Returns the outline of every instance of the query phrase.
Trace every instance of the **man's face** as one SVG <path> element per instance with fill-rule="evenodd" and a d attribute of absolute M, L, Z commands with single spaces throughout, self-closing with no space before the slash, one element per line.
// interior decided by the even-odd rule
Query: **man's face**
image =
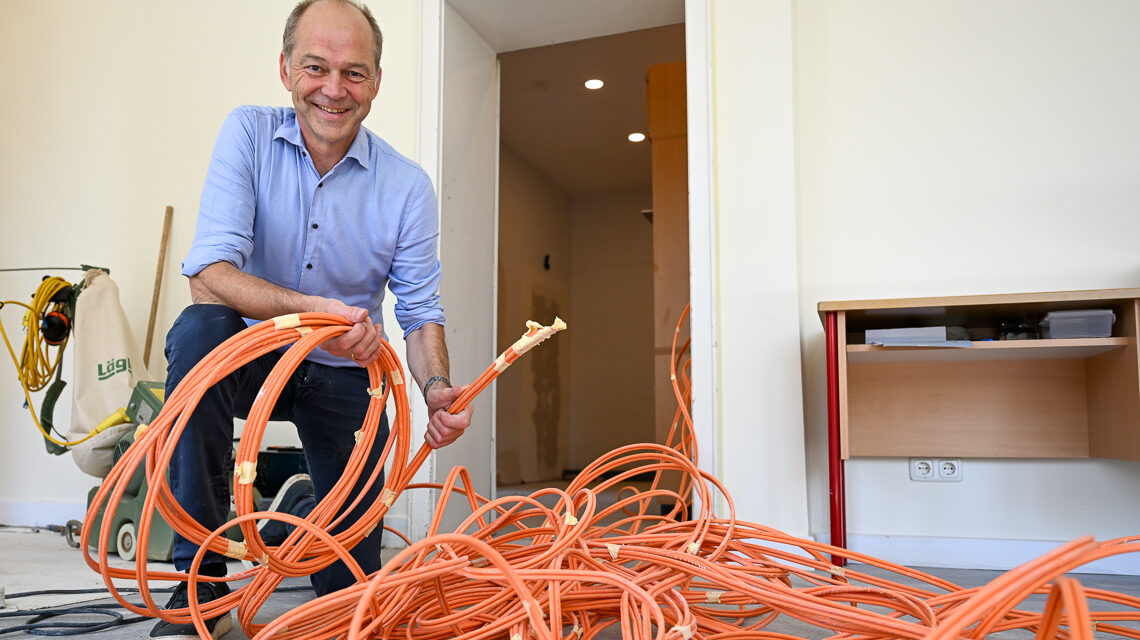
<path fill-rule="evenodd" d="M 282 82 L 291 93 L 298 120 L 307 145 L 314 154 L 335 152 L 343 155 L 355 137 L 378 91 L 380 72 L 375 66 L 375 49 L 371 31 L 364 16 L 355 7 L 331 2 L 317 2 L 306 10 L 298 22 L 294 48 L 289 59 L 281 54 L 280 69 Z"/>

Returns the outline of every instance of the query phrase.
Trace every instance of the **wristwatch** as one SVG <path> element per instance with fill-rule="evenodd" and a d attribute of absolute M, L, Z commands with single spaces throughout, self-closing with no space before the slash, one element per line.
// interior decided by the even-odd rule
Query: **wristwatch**
<path fill-rule="evenodd" d="M 426 381 L 423 387 L 423 394 L 426 399 L 428 389 L 431 385 L 436 382 L 442 382 L 449 387 L 452 386 L 450 382 L 445 376 L 433 376 Z"/>

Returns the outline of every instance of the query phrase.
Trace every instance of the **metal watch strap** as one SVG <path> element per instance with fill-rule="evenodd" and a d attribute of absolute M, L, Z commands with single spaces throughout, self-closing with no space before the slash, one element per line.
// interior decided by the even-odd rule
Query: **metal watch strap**
<path fill-rule="evenodd" d="M 431 384 L 437 381 L 441 381 L 449 387 L 452 385 L 447 377 L 436 375 L 438 376 L 433 376 L 426 381 L 423 387 L 423 394 L 426 399 L 427 391 Z"/>

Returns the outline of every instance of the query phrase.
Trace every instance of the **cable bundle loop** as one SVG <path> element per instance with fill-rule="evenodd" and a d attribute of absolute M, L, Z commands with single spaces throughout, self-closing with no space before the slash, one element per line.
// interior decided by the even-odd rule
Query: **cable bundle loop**
<path fill-rule="evenodd" d="M 785 616 L 819 628 L 812 637 L 954 640 L 1021 628 L 1043 638 L 1091 640 L 1094 631 L 1140 640 L 1140 598 L 1084 588 L 1066 574 L 1098 559 L 1140 551 L 1140 536 L 1098 543 L 1088 537 L 1076 540 L 1000 576 L 986 586 L 969 589 L 910 568 L 737 519 L 730 493 L 716 478 L 696 467 L 697 452 L 689 412 L 688 366 L 676 333 L 671 368 L 679 406 L 667 445 L 644 444 L 622 447 L 597 458 L 563 490 L 553 488 L 491 500 L 474 492 L 466 468 L 454 467 L 442 483 L 409 483 L 430 450 L 423 444 L 411 461 L 407 398 L 402 367 L 389 347 L 369 369 L 372 389 L 389 380 L 384 397 L 374 397 L 360 437 L 364 449 L 375 439 L 378 414 L 390 394 L 397 414 L 383 457 L 391 466 L 382 498 L 342 534 L 328 534 L 358 476 L 377 477 L 356 454 L 339 484 L 308 518 L 253 512 L 250 485 L 235 481 L 236 519 L 216 531 L 206 531 L 188 518 L 174 500 L 163 477 L 172 450 L 195 403 L 212 383 L 260 354 L 296 341 L 268 379 L 248 421 L 238 456 L 239 464 L 254 461 L 266 420 L 285 378 L 315 345 L 348 329 L 344 319 L 318 314 L 300 314 L 304 335 L 263 322 L 222 345 L 187 376 L 154 422 L 114 469 L 91 506 L 114 508 L 133 469 L 144 464 L 151 486 L 146 512 L 156 508 L 181 533 L 205 547 L 260 563 L 226 581 L 252 580 L 222 599 L 178 611 L 159 612 L 146 587 L 148 579 L 210 580 L 196 574 L 203 550 L 188 575 L 147 571 L 145 547 L 147 522 L 140 531 L 136 570 L 110 568 L 105 552 L 87 562 L 102 574 L 117 598 L 134 611 L 179 622 L 193 620 L 205 638 L 203 620 L 235 608 L 246 634 L 258 639 L 372 638 L 589 640 L 604 632 L 631 639 L 673 640 L 757 638 L 793 640 L 797 637 L 768 629 Z M 393 496 L 411 488 L 440 492 L 428 537 L 411 543 L 375 574 L 364 577 L 347 552 L 386 512 Z M 265 624 L 253 623 L 256 614 L 283 577 L 308 575 L 340 558 L 357 571 L 358 584 L 306 603 Z M 553 327 L 533 327 L 486 371 L 449 410 L 457 413 L 508 364 L 554 331 Z M 254 523 L 265 516 L 284 520 L 298 527 L 280 547 L 265 546 Z M 442 513 L 452 499 L 463 501 L 471 512 L 453 533 L 440 531 Z M 132 608 L 113 588 L 115 579 L 138 580 L 146 608 Z M 1042 614 L 1023 609 L 1021 604 L 1033 593 L 1049 597 Z M 242 527 L 244 546 L 223 542 L 222 532 L 234 523 Z M 634 491 L 629 484 L 648 473 L 654 478 L 646 491 Z M 830 558 L 840 557 L 875 568 L 836 567 Z M 602 507 L 597 497 L 617 488 L 617 503 Z M 105 517 L 98 546 L 105 550 L 109 535 Z M 1114 607 L 1109 610 L 1087 606 L 1090 600 Z M 662 515 L 660 504 L 677 505 Z M 83 539 L 94 533 L 85 522 Z"/>

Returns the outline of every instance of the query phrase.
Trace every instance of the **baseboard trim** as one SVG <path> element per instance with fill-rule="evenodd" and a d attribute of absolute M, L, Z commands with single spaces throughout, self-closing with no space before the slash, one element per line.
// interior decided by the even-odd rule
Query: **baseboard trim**
<path fill-rule="evenodd" d="M 56 502 L 39 502 L 0 500 L 0 525 L 24 527 L 39 527 L 44 528 L 55 525 L 63 526 L 70 520 L 77 520 L 82 522 L 86 514 L 86 503 Z M 409 526 L 407 516 L 389 514 L 384 519 L 385 524 L 406 534 Z M 402 540 L 390 533 L 384 537 L 384 545 L 400 549 L 405 546 Z"/>
<path fill-rule="evenodd" d="M 5 500 L 0 500 L 0 524 L 11 526 L 46 527 L 52 525 L 64 525 L 70 520 L 77 520 L 82 521 L 86 512 L 86 502 L 40 502 Z"/>
<path fill-rule="evenodd" d="M 407 536 L 409 529 L 409 520 L 407 516 L 403 514 L 395 515 L 390 512 L 384 516 L 383 522 L 385 526 L 400 532 Z M 390 532 L 385 532 L 383 539 L 383 547 L 388 548 L 403 549 L 406 545 L 403 540 Z"/>
<path fill-rule="evenodd" d="M 1053 550 L 1068 541 L 1052 541 L 881 535 L 848 534 L 848 549 L 907 566 L 945 568 L 1009 570 Z M 1093 562 L 1078 568 L 1074 573 L 1140 576 L 1140 554 L 1132 553 L 1114 556 Z"/>
<path fill-rule="evenodd" d="M 1009 570 L 1044 554 L 1067 541 L 1027 540 L 848 534 L 848 547 L 852 550 L 903 565 L 921 567 Z M 0 500 L 0 524 L 11 526 L 45 527 L 65 524 L 70 520 L 83 520 L 86 510 L 85 502 L 41 502 Z M 1074 573 L 1140 576 L 1140 554 L 1133 553 L 1114 556 L 1093 562 L 1078 568 Z M 384 523 L 398 531 L 408 531 L 408 517 L 388 513 Z M 396 536 L 385 536 L 386 546 L 400 547 L 404 544 Z M 826 542 L 829 536 L 816 534 L 815 539 Z"/>

